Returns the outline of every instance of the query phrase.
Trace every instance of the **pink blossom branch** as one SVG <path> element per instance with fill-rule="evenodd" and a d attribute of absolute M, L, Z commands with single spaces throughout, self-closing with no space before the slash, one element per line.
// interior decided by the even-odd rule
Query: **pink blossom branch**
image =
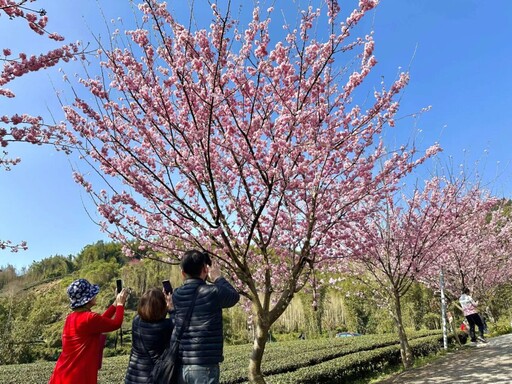
<path fill-rule="evenodd" d="M 27 243 L 24 241 L 19 244 L 13 244 L 10 240 L 4 241 L 0 239 L 0 250 L 8 250 L 11 252 L 16 253 L 21 250 L 27 250 L 28 248 Z"/>
<path fill-rule="evenodd" d="M 0 0 L 0 11 L 2 11 L 11 19 L 18 17 L 26 20 L 30 28 L 36 33 L 40 35 L 47 34 L 49 38 L 58 41 L 64 40 L 61 36 L 55 33 L 50 33 L 45 30 L 48 20 L 45 9 L 36 10 L 23 6 L 23 4 L 27 3 L 27 0 L 23 0 L 19 2 L 12 0 Z M 29 11 L 29 13 L 23 12 L 25 11 Z M 32 2 L 36 0 L 31 0 Z"/>

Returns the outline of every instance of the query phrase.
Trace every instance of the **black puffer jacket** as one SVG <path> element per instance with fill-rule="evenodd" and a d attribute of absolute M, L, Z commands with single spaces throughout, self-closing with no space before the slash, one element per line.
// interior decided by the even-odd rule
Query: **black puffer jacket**
<path fill-rule="evenodd" d="M 182 286 L 176 289 L 173 294 L 173 301 L 175 312 L 176 329 L 173 333 L 171 343 L 175 340 L 191 302 L 194 292 L 198 286 L 198 294 L 191 318 L 189 326 L 184 332 L 180 346 L 179 357 L 183 365 L 212 365 L 223 361 L 223 337 L 222 308 L 232 307 L 238 302 L 240 297 L 238 293 L 228 281 L 221 277 L 212 284 L 207 284 L 201 279 L 187 279 Z"/>
<path fill-rule="evenodd" d="M 167 318 L 155 323 L 150 323 L 143 321 L 137 314 L 132 323 L 132 346 L 127 373 L 125 380 L 125 384 L 135 384 L 146 383 L 156 360 L 160 356 L 164 349 L 168 346 L 173 328 L 173 324 L 170 318 Z"/>

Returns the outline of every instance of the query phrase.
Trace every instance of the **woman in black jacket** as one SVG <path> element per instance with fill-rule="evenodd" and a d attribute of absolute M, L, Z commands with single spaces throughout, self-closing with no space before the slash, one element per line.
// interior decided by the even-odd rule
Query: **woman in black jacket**
<path fill-rule="evenodd" d="M 165 315 L 173 309 L 171 295 L 164 294 L 159 288 L 152 288 L 143 294 L 140 300 L 137 310 L 138 314 L 134 319 L 132 323 L 132 345 L 128 367 L 125 380 L 125 384 L 135 384 L 146 383 L 153 368 L 155 362 L 169 344 L 173 328 L 173 321 Z"/>

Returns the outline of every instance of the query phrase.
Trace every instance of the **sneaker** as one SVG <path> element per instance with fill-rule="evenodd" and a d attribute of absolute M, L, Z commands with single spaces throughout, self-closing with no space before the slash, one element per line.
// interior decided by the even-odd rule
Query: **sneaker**
<path fill-rule="evenodd" d="M 482 342 L 485 343 L 489 342 L 484 338 L 480 336 L 478 336 L 477 339 Z"/>
<path fill-rule="evenodd" d="M 471 347 L 475 347 L 477 346 L 477 342 L 475 341 L 471 341 L 468 345 Z"/>

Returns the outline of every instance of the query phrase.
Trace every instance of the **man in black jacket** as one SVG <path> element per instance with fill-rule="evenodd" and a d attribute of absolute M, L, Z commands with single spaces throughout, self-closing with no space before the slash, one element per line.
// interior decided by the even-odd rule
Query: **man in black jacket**
<path fill-rule="evenodd" d="M 176 332 L 180 328 L 191 302 L 193 296 L 197 288 L 198 293 L 188 327 L 184 330 L 179 349 L 179 360 L 181 364 L 179 383 L 188 384 L 202 383 L 219 384 L 219 363 L 223 361 L 223 339 L 222 308 L 228 308 L 234 306 L 239 300 L 240 296 L 233 286 L 224 278 L 220 274 L 220 269 L 214 264 L 213 266 L 209 254 L 194 250 L 185 252 L 181 262 L 182 273 L 185 280 L 183 285 L 175 290 L 173 294 L 173 302 L 175 310 L 175 331 L 172 336 L 171 343 L 175 342 Z M 207 278 L 211 283 L 206 283 Z"/>

